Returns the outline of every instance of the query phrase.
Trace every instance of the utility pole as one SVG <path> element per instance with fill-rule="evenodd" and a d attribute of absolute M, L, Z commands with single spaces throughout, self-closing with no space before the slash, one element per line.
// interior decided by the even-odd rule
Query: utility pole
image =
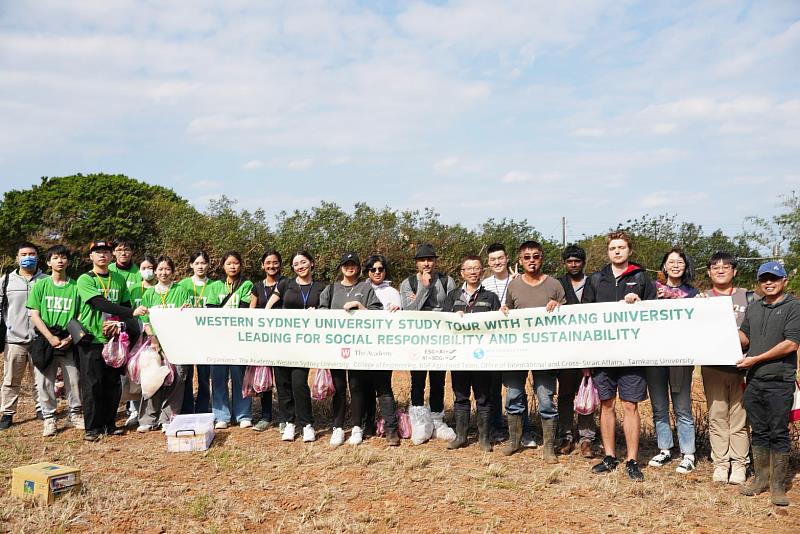
<path fill-rule="evenodd" d="M 562 217 L 562 248 L 567 246 L 566 245 L 566 217 Z"/>

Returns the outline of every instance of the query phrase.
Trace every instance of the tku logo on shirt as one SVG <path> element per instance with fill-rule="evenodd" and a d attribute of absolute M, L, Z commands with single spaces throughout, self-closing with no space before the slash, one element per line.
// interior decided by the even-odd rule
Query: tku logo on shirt
<path fill-rule="evenodd" d="M 73 299 L 67 297 L 49 296 L 45 296 L 45 305 L 48 312 L 58 313 L 69 312 L 72 310 Z"/>

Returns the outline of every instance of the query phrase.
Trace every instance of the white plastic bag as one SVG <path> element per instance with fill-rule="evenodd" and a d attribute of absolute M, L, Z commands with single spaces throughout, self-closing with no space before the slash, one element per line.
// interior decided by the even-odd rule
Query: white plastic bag
<path fill-rule="evenodd" d="M 409 417 L 411 421 L 411 439 L 413 444 L 419 445 L 429 440 L 433 434 L 434 426 L 430 410 L 427 406 L 409 406 Z"/>
<path fill-rule="evenodd" d="M 152 347 L 148 347 L 140 352 L 139 357 L 140 379 L 143 399 L 151 398 L 159 389 L 163 385 L 166 378 L 169 373 L 169 368 L 163 365 L 161 357 Z"/>

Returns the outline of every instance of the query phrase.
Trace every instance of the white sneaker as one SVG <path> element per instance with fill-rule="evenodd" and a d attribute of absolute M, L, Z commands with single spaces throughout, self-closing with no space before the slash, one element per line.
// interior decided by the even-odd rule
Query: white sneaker
<path fill-rule="evenodd" d="M 56 435 L 57 429 L 56 422 L 54 418 L 45 418 L 43 424 L 43 436 L 48 437 Z"/>
<path fill-rule="evenodd" d="M 653 457 L 648 463 L 649 466 L 654 467 L 661 467 L 672 460 L 671 453 L 667 450 L 661 450 L 658 454 Z"/>
<path fill-rule="evenodd" d="M 239 421 L 239 424 L 240 428 L 249 428 L 253 426 L 251 420 L 249 419 L 243 419 Z"/>
<path fill-rule="evenodd" d="M 312 442 L 316 440 L 315 429 L 309 424 L 303 428 L 303 442 Z"/>
<path fill-rule="evenodd" d="M 126 420 L 125 425 L 127 427 L 129 427 L 134 426 L 138 424 L 138 412 L 136 411 L 132 411 Z"/>
<path fill-rule="evenodd" d="M 522 447 L 527 448 L 531 448 L 533 449 L 538 448 L 539 444 L 536 442 L 535 437 L 531 434 L 524 434 L 521 440 Z"/>
<path fill-rule="evenodd" d="M 681 461 L 675 471 L 680 474 L 687 474 L 695 469 L 695 464 L 694 455 L 684 455 Z"/>
<path fill-rule="evenodd" d="M 334 427 L 331 435 L 330 442 L 331 447 L 337 447 L 343 444 L 344 440 L 345 434 L 343 429 L 339 427 Z M 305 428 L 304 430 L 304 442 L 305 440 Z M 314 441 L 312 439 L 308 441 Z"/>
<path fill-rule="evenodd" d="M 150 425 L 139 425 L 136 430 L 140 433 L 146 433 L 152 430 L 154 428 Z"/>
<path fill-rule="evenodd" d="M 360 445 L 363 441 L 363 429 L 358 426 L 354 426 L 351 432 L 351 436 L 348 441 L 349 445 Z"/>
<path fill-rule="evenodd" d="M 224 421 L 217 421 L 215 424 L 215 429 L 227 429 L 229 425 L 229 423 Z"/>
<path fill-rule="evenodd" d="M 296 432 L 294 423 L 285 423 L 285 426 L 281 438 L 284 441 L 293 441 L 295 438 Z"/>
<path fill-rule="evenodd" d="M 78 413 L 71 413 L 68 420 L 70 425 L 74 428 L 80 430 L 85 430 L 85 425 L 83 417 Z"/>
<path fill-rule="evenodd" d="M 720 483 L 727 484 L 728 482 L 728 473 L 729 471 L 727 466 L 716 466 L 713 472 L 712 481 L 716 483 Z"/>
<path fill-rule="evenodd" d="M 745 483 L 746 479 L 746 466 L 737 463 L 733 463 L 731 467 L 730 477 L 728 481 L 731 484 L 736 485 L 740 485 Z"/>

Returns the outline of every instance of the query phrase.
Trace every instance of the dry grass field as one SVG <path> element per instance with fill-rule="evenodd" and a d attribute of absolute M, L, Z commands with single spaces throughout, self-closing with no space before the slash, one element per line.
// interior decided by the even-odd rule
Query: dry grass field
<path fill-rule="evenodd" d="M 646 478 L 643 484 L 630 482 L 622 469 L 608 476 L 594 475 L 588 471 L 593 462 L 574 455 L 561 458 L 558 467 L 543 464 L 540 450 L 527 450 L 508 459 L 498 451 L 482 454 L 474 441 L 468 448 L 449 452 L 442 441 L 413 447 L 407 439 L 400 448 L 391 449 L 374 437 L 358 447 L 329 448 L 328 403 L 315 403 L 320 437 L 314 444 L 282 443 L 275 428 L 262 433 L 236 428 L 219 432 L 211 448 L 205 453 L 167 453 L 162 433 L 135 434 L 85 444 L 79 431 L 68 428 L 53 438 L 41 438 L 41 422 L 34 420 L 28 381 L 17 424 L 0 434 L 0 532 L 317 532 L 650 532 L 757 533 L 798 532 L 800 522 L 800 476 L 795 475 L 788 509 L 771 506 L 768 495 L 751 498 L 741 497 L 736 486 L 713 485 L 703 422 L 699 421 L 699 460 L 697 469 L 686 477 L 674 473 L 674 466 L 661 470 L 645 467 L 654 447 L 648 403 L 643 403 L 644 436 L 640 458 Z M 9 496 L 12 467 L 43 461 L 81 467 L 84 486 L 80 495 L 70 496 L 47 508 Z M 398 372 L 395 378 L 396 394 L 402 405 L 409 401 L 408 374 Z M 698 414 L 703 410 L 702 388 L 697 387 L 695 397 Z M 794 473 L 800 463 L 795 453 Z"/>

